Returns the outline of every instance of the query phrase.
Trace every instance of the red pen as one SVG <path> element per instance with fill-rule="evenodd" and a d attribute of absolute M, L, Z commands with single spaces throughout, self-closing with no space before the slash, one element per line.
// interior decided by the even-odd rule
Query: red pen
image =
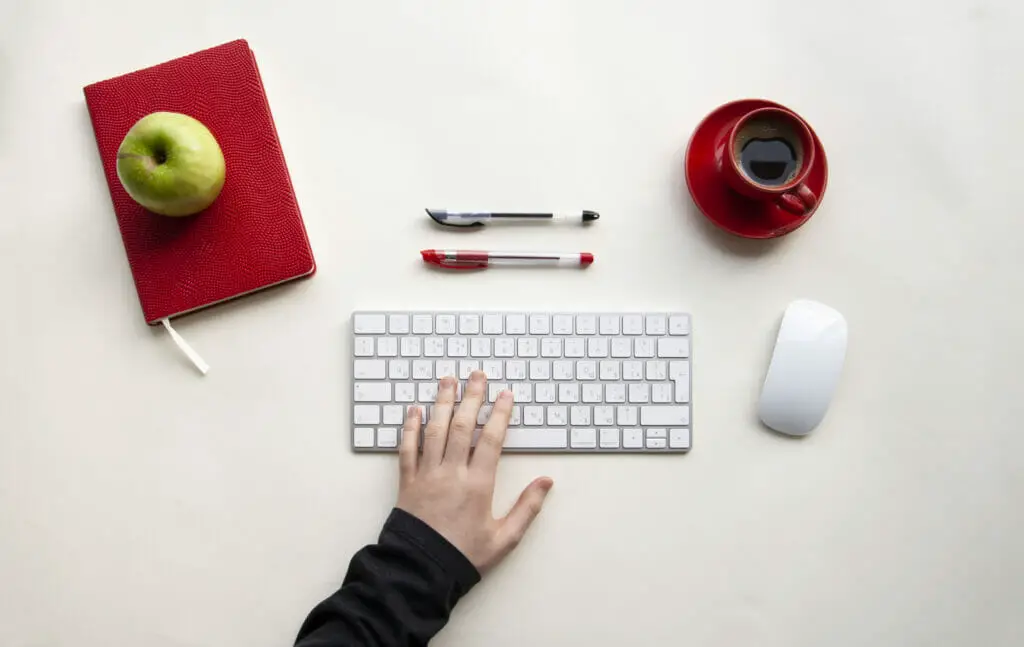
<path fill-rule="evenodd" d="M 584 252 L 571 254 L 524 252 L 498 252 L 430 249 L 421 251 L 422 259 L 428 263 L 450 269 L 481 269 L 500 264 L 519 265 L 547 265 L 584 268 L 592 264 L 594 260 L 593 254 Z"/>

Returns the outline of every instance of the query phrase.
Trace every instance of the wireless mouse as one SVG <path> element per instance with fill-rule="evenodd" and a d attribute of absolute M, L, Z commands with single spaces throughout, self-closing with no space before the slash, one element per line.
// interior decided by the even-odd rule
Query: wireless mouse
<path fill-rule="evenodd" d="M 815 429 L 824 417 L 835 391 L 845 358 L 848 331 L 846 319 L 836 310 L 819 302 L 808 300 L 798 300 L 791 303 L 785 311 L 759 401 L 759 417 L 767 427 L 788 435 L 803 436 Z"/>

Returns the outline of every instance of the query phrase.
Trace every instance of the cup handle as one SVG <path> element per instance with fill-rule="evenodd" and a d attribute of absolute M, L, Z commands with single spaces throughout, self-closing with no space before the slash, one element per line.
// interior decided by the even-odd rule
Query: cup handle
<path fill-rule="evenodd" d="M 818 198 L 805 184 L 801 183 L 790 192 L 779 196 L 778 201 L 779 206 L 797 216 L 803 216 L 814 208 L 817 204 Z"/>

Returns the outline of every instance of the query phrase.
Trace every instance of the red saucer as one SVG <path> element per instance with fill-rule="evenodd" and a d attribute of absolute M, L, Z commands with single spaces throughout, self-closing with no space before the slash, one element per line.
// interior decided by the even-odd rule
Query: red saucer
<path fill-rule="evenodd" d="M 685 158 L 686 182 L 694 202 L 708 219 L 723 230 L 745 238 L 765 239 L 782 236 L 800 227 L 814 214 L 824 197 L 828 176 L 828 167 L 824 149 L 815 132 L 811 129 L 817 149 L 812 168 L 804 182 L 819 199 L 817 206 L 803 216 L 795 216 L 772 201 L 758 201 L 742 196 L 731 189 L 717 167 L 716 160 L 721 158 L 730 127 L 736 119 L 749 111 L 764 107 L 778 107 L 788 110 L 785 106 L 766 100 L 747 99 L 724 104 L 711 113 L 696 127 L 688 145 Z"/>

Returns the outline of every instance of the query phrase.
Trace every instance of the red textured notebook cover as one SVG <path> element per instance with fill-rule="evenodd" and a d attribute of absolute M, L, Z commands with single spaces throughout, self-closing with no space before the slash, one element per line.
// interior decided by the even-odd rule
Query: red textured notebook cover
<path fill-rule="evenodd" d="M 85 87 L 84 92 L 118 223 L 146 321 L 151 323 L 314 273 L 315 263 L 254 56 L 245 40 L 239 40 Z M 128 196 L 116 175 L 116 153 L 127 131 L 139 119 L 155 111 L 179 112 L 192 116 L 207 126 L 220 144 L 226 161 L 226 181 L 218 198 L 208 209 L 194 216 L 178 218 L 153 215 Z"/>

